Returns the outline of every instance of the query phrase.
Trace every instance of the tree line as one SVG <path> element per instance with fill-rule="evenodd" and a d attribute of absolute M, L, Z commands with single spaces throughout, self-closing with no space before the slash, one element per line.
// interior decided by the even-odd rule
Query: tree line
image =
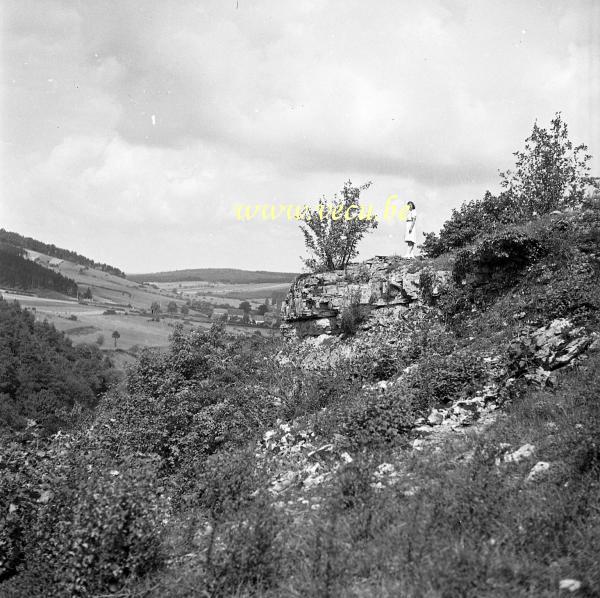
<path fill-rule="evenodd" d="M 45 254 L 53 257 L 70 261 L 86 267 L 97 269 L 120 277 L 125 278 L 125 273 L 118 268 L 107 264 L 98 262 L 70 250 L 59 248 L 52 244 L 47 244 L 32 238 L 23 236 L 17 233 L 0 229 L 0 242 Z"/>
<path fill-rule="evenodd" d="M 73 280 L 42 266 L 23 257 L 23 252 L 21 248 L 0 242 L 0 284 L 7 287 L 26 290 L 43 288 L 53 290 L 71 296 L 77 296 L 77 284 Z"/>

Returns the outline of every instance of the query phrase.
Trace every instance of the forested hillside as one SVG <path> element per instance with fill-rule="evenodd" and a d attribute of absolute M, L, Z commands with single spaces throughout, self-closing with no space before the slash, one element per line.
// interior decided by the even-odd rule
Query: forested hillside
<path fill-rule="evenodd" d="M 40 433 L 45 435 L 69 428 L 85 414 L 91 413 L 101 393 L 107 389 L 112 376 L 109 363 L 96 346 L 80 345 L 75 347 L 65 335 L 44 322 L 35 322 L 32 314 L 20 308 L 16 302 L 8 302 L 0 297 L 0 436 L 7 437 L 13 432 L 25 429 L 29 420 L 34 420 Z"/>
<path fill-rule="evenodd" d="M 80 265 L 104 271 L 117 276 L 125 277 L 124 272 L 117 268 L 104 263 L 97 262 L 70 250 L 59 248 L 52 244 L 47 244 L 32 238 L 23 236 L 17 233 L 0 229 L 0 243 L 31 250 L 61 259 L 68 260 Z"/>
<path fill-rule="evenodd" d="M 31 290 L 44 289 L 51 290 L 71 296 L 77 296 L 77 284 L 72 280 L 60 274 L 42 266 L 23 257 L 23 249 L 6 243 L 0 242 L 0 285 L 13 289 Z"/>

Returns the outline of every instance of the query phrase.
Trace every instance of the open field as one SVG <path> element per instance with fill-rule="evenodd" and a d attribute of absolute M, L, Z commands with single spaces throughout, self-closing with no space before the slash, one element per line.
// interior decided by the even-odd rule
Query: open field
<path fill-rule="evenodd" d="M 180 293 L 183 298 L 203 300 L 216 305 L 227 303 L 236 308 L 241 301 L 249 301 L 253 307 L 257 307 L 267 299 L 271 300 L 274 294 L 280 295 L 287 293 L 291 283 L 257 283 L 241 284 L 199 281 L 183 281 L 178 283 L 168 282 L 150 282 L 163 293 Z"/>
<path fill-rule="evenodd" d="M 95 343 L 103 336 L 102 349 L 108 351 L 116 349 L 112 335 L 115 330 L 120 334 L 116 347 L 126 351 L 138 347 L 168 347 L 170 336 L 176 323 L 181 323 L 187 331 L 194 327 L 209 328 L 213 323 L 192 310 L 185 317 L 181 314 L 161 316 L 160 321 L 153 321 L 149 314 L 151 303 L 158 302 L 164 314 L 170 302 L 175 302 L 180 309 L 188 300 L 203 300 L 214 305 L 228 304 L 236 308 L 241 301 L 248 300 L 255 309 L 267 299 L 272 299 L 274 293 L 284 294 L 289 287 L 288 283 L 275 282 L 242 284 L 199 281 L 152 283 L 140 283 L 105 272 L 64 260 L 55 266 L 50 266 L 51 257 L 27 249 L 29 258 L 75 281 L 81 294 L 90 289 L 93 298 L 80 303 L 76 299 L 53 292 L 44 291 L 21 293 L 0 290 L 7 300 L 16 299 L 23 307 L 33 311 L 37 321 L 46 320 L 68 335 L 74 343 Z M 250 335 L 257 332 L 264 336 L 279 335 L 278 330 L 227 324 L 227 331 L 235 334 Z"/>
<path fill-rule="evenodd" d="M 121 334 L 117 342 L 117 348 L 129 350 L 133 347 L 167 347 L 170 336 L 176 323 L 182 323 L 186 331 L 196 327 L 209 328 L 212 323 L 204 319 L 191 315 L 185 318 L 179 317 L 165 317 L 153 322 L 149 315 L 138 314 L 124 309 L 117 309 L 115 314 L 104 315 L 106 306 L 80 304 L 74 300 L 49 299 L 40 297 L 10 293 L 3 293 L 4 298 L 8 300 L 16 300 L 25 308 L 29 309 L 35 313 L 36 320 L 41 321 L 46 320 L 68 335 L 74 343 L 95 343 L 100 335 L 104 336 L 103 349 L 114 349 L 112 334 L 116 329 Z M 258 330 L 264 337 L 279 333 L 265 328 L 256 328 L 232 325 L 227 325 L 227 331 L 236 334 L 252 334 Z"/>
<path fill-rule="evenodd" d="M 185 302 L 165 289 L 161 290 L 104 272 L 83 266 L 66 260 L 61 262 L 59 266 L 50 268 L 75 281 L 83 292 L 89 287 L 93 297 L 92 301 L 109 306 L 134 307 L 140 309 L 149 309 L 151 304 L 156 300 L 164 310 L 168 302 L 175 301 L 179 306 Z M 38 258 L 42 264 L 49 262 L 51 257 L 28 250 L 29 259 Z"/>

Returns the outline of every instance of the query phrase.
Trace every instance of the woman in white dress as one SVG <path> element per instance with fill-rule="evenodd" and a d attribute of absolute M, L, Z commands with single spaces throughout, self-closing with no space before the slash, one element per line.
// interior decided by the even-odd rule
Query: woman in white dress
<path fill-rule="evenodd" d="M 414 259 L 414 249 L 416 242 L 416 211 L 415 204 L 410 200 L 407 205 L 409 206 L 410 210 L 407 215 L 406 222 L 405 242 L 407 243 L 408 247 L 407 255 L 405 257 L 408 259 Z"/>

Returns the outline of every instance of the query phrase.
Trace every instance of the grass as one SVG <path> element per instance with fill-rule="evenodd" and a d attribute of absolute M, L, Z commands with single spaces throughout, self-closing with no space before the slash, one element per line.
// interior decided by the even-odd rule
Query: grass
<path fill-rule="evenodd" d="M 599 355 L 563 378 L 557 393 L 529 391 L 490 427 L 444 443 L 442 453 L 433 447 L 421 453 L 395 455 L 398 461 L 406 460 L 410 483 L 421 490 L 409 497 L 403 484 L 375 493 L 369 485 L 369 466 L 355 472 L 354 488 L 345 493 L 354 499 L 344 502 L 343 478 L 319 514 L 288 536 L 288 559 L 293 553 L 304 555 L 294 560 L 298 571 L 287 579 L 290 595 L 323 596 L 430 596 L 451 598 L 455 596 L 557 596 L 559 579 L 576 578 L 585 585 L 581 595 L 596 596 L 600 583 L 600 465 L 600 382 L 595 372 L 600 365 Z M 513 450 L 528 442 L 536 447 L 534 457 L 519 464 L 495 464 L 505 443 Z M 531 468 L 538 460 L 552 463 L 548 476 L 537 482 L 525 481 Z"/>

